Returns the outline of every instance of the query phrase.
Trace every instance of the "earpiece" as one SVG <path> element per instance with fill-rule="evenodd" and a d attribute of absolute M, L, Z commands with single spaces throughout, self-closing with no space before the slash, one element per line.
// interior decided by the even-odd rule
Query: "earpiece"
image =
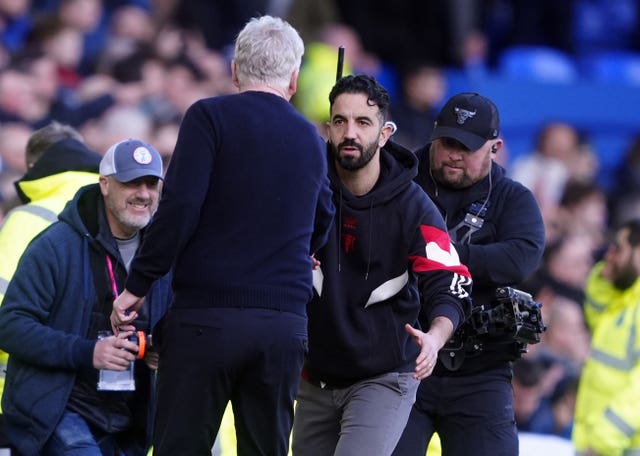
<path fill-rule="evenodd" d="M 392 136 L 396 132 L 398 128 L 394 121 L 386 121 L 384 125 L 387 126 L 388 126 L 392 129 L 391 134 Z"/>
<path fill-rule="evenodd" d="M 491 148 L 491 150 L 490 148 L 491 153 L 497 153 L 498 149 L 498 147 L 495 143 Z"/>

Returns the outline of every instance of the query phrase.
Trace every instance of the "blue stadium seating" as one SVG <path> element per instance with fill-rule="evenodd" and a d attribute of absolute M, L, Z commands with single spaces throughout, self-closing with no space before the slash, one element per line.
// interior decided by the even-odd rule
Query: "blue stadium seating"
<path fill-rule="evenodd" d="M 503 51 L 499 58 L 497 71 L 506 78 L 522 80 L 529 80 L 543 82 L 568 83 L 576 81 L 579 76 L 578 68 L 572 57 L 556 49 L 543 46 L 512 46 Z"/>
<path fill-rule="evenodd" d="M 608 52 L 603 52 L 583 58 L 581 66 L 585 77 L 595 81 L 611 84 L 622 84 L 640 86 L 640 53 L 625 51 L 610 51 Z"/>

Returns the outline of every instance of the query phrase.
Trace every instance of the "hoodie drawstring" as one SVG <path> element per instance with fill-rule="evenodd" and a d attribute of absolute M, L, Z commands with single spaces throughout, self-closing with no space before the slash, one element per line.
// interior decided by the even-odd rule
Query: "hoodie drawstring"
<path fill-rule="evenodd" d="M 373 226 L 372 228 L 373 222 L 373 198 L 370 199 L 369 218 L 369 234 L 368 251 L 367 266 L 365 276 L 365 280 L 368 280 L 368 276 L 369 274 L 371 261 L 372 251 L 372 242 Z"/>
<path fill-rule="evenodd" d="M 338 238 L 337 243 L 338 253 L 337 258 L 338 256 L 338 272 L 341 272 L 341 260 L 342 238 L 342 201 L 343 203 L 342 194 L 342 189 L 340 189 L 339 195 L 338 226 Z"/>

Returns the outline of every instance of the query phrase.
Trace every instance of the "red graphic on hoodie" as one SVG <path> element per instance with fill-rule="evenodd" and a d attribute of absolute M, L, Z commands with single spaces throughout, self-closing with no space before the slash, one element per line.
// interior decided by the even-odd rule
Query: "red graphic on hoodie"
<path fill-rule="evenodd" d="M 355 247 L 355 243 L 356 239 L 355 235 L 343 233 L 342 236 L 344 248 L 345 253 L 350 253 Z"/>
<path fill-rule="evenodd" d="M 355 248 L 356 236 L 353 234 L 348 233 L 350 232 L 355 232 L 357 227 L 357 218 L 350 216 L 346 216 L 343 222 L 341 236 L 342 238 L 345 252 L 350 253 Z"/>

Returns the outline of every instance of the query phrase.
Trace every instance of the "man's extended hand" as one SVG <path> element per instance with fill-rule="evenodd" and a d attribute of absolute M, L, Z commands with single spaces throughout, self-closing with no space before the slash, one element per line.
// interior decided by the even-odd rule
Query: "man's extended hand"
<path fill-rule="evenodd" d="M 144 298 L 137 297 L 125 289 L 113 303 L 113 309 L 110 318 L 113 333 L 117 335 L 123 326 L 130 325 L 138 316 L 137 310 L 139 310 L 142 305 Z"/>
<path fill-rule="evenodd" d="M 413 377 L 418 380 L 421 380 L 427 377 L 431 374 L 436 363 L 439 348 L 437 339 L 434 336 L 415 328 L 406 323 L 405 327 L 406 331 L 411 335 L 413 340 L 420 348 L 420 352 L 416 360 L 416 367 Z"/>

